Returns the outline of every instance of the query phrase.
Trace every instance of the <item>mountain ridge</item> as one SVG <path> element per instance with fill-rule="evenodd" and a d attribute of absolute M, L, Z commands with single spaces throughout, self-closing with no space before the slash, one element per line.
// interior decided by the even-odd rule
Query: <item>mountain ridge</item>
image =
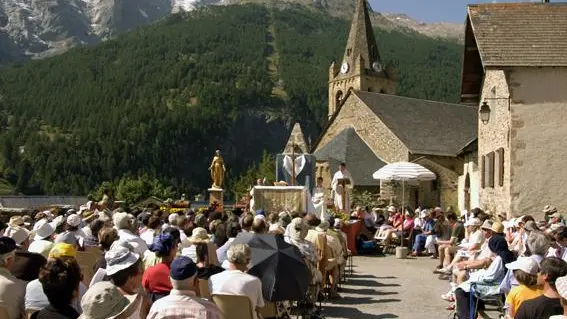
<path fill-rule="evenodd" d="M 254 3 L 282 8 L 298 5 L 325 12 L 331 15 L 350 20 L 354 9 L 354 1 L 344 0 L 179 0 L 47 0 L 43 1 L 31 0 L 5 0 L 0 3 L 0 63 L 5 62 L 47 57 L 59 54 L 77 45 L 91 45 L 107 40 L 133 28 L 150 24 L 174 13 L 193 10 L 200 7 L 210 5 L 235 5 Z M 410 18 L 401 19 L 401 15 L 373 13 L 372 18 L 373 25 L 387 30 L 400 30 L 406 32 L 416 32 L 430 37 L 448 39 L 452 41 L 461 41 L 462 26 L 454 24 L 424 24 Z"/>

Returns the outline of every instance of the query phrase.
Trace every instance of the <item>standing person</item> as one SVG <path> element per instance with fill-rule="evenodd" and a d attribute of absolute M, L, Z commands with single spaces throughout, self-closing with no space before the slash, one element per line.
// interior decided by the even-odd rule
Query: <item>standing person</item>
<path fill-rule="evenodd" d="M 153 304 L 148 315 L 147 319 L 195 318 L 193 319 L 221 319 L 219 308 L 214 304 L 206 300 L 197 297 L 195 291 L 198 282 L 197 275 L 197 266 L 189 257 L 181 256 L 175 259 L 171 264 L 170 273 L 169 277 L 173 288 L 170 293 L 170 295 L 160 299 Z"/>
<path fill-rule="evenodd" d="M 514 318 L 517 319 L 550 318 L 554 318 L 554 315 L 563 315 L 564 309 L 562 306 L 561 299 L 567 297 L 565 286 L 563 286 L 564 295 L 562 296 L 559 290 L 560 277 L 564 278 L 562 281 L 565 283 L 565 277 L 562 276 L 567 276 L 567 263 L 559 258 L 553 257 L 549 257 L 542 260 L 540 264 L 540 271 L 538 274 L 538 284 L 543 284 L 543 295 L 536 298 L 524 301 L 520 306 Z"/>
<path fill-rule="evenodd" d="M 352 188 L 353 182 L 350 172 L 346 168 L 346 164 L 342 162 L 339 166 L 339 170 L 334 174 L 331 184 L 334 195 L 334 200 L 335 208 L 339 210 L 343 210 L 343 206 L 345 211 L 350 211 L 350 200 L 349 189 Z M 339 184 L 339 179 L 347 179 L 351 182 L 344 187 L 347 189 L 343 189 L 343 186 Z M 343 196 L 343 191 L 344 193 L 344 199 Z"/>
<path fill-rule="evenodd" d="M 16 243 L 13 239 L 6 237 L 0 237 L 0 306 L 7 310 L 8 315 L 8 319 L 18 319 L 21 317 L 26 287 L 24 282 L 16 278 L 11 272 L 11 270 L 15 262 Z"/>
<path fill-rule="evenodd" d="M 314 212 L 317 217 L 318 215 L 320 219 L 325 220 L 329 217 L 326 212 L 327 198 L 326 190 L 323 186 L 323 177 L 318 177 L 316 181 L 316 186 L 313 190 L 312 200 L 315 210 Z"/>

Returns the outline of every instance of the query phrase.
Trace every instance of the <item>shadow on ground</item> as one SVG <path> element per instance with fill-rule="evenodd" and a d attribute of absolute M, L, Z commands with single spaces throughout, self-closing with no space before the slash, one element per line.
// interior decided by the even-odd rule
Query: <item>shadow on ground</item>
<path fill-rule="evenodd" d="M 399 287 L 400 285 L 401 284 L 393 283 L 382 283 L 375 280 L 365 279 L 349 279 L 347 283 L 349 284 L 347 285 L 366 287 Z"/>
<path fill-rule="evenodd" d="M 345 307 L 330 305 L 332 306 L 324 307 L 323 312 L 325 316 L 333 317 L 344 318 L 345 314 L 348 314 L 348 318 L 365 319 L 380 319 L 395 318 L 399 318 L 398 316 L 390 313 L 377 315 L 373 314 L 364 313 L 357 309 L 353 309 L 349 307 Z"/>

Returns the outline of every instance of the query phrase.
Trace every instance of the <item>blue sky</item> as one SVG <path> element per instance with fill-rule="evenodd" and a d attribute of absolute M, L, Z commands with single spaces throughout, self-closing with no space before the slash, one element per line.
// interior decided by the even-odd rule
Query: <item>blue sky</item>
<path fill-rule="evenodd" d="M 374 11 L 383 12 L 400 13 L 404 13 L 411 17 L 424 22 L 455 22 L 460 23 L 464 22 L 466 15 L 466 5 L 476 3 L 505 2 L 521 2 L 526 0 L 497 0 L 499 1 L 491 0 L 369 0 Z"/>

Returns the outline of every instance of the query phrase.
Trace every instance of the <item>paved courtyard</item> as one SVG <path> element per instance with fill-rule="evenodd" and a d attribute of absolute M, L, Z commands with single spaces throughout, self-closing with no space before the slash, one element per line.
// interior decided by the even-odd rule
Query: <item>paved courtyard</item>
<path fill-rule="evenodd" d="M 447 292 L 449 285 L 447 281 L 443 281 L 432 273 L 438 261 L 423 257 L 412 259 L 397 260 L 394 256 L 356 256 L 354 260 L 354 274 L 343 287 L 341 294 L 342 298 L 323 305 L 323 313 L 326 318 L 338 318 L 371 319 L 388 318 L 426 319 L 449 318 L 450 312 L 444 309 L 448 303 L 440 299 L 440 295 Z"/>

